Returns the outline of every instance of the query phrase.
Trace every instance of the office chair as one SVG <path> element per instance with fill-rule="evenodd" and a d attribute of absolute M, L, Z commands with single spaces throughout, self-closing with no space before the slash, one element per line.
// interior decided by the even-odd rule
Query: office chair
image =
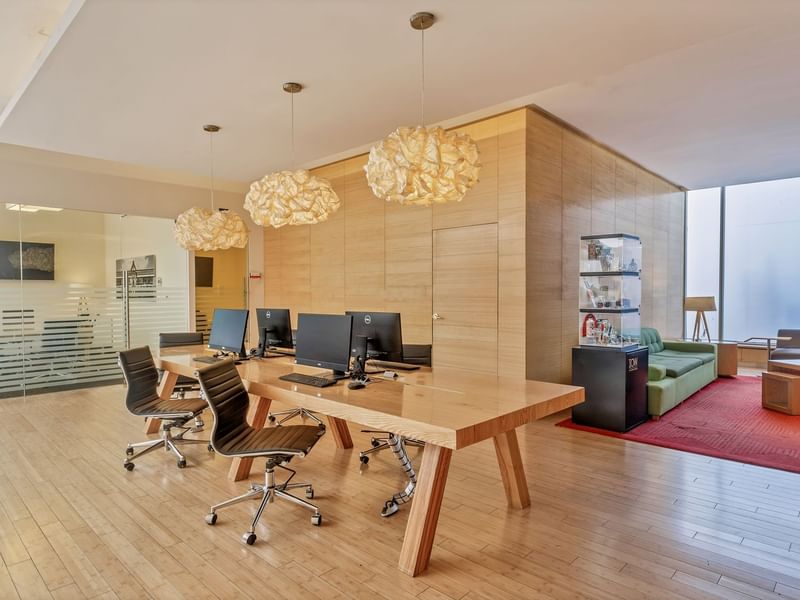
<path fill-rule="evenodd" d="M 242 536 L 242 541 L 250 546 L 256 541 L 255 528 L 267 504 L 278 499 L 287 500 L 314 512 L 311 520 L 313 525 L 321 525 L 322 517 L 317 506 L 289 493 L 290 489 L 305 488 L 306 499 L 314 498 L 313 486 L 308 483 L 290 483 L 296 472 L 286 466 L 294 456 L 305 457 L 325 432 L 325 426 L 298 425 L 256 429 L 249 425 L 246 418 L 249 406 L 249 398 L 233 361 L 229 359 L 205 367 L 195 372 L 206 400 L 214 416 L 214 423 L 211 434 L 211 443 L 217 454 L 228 457 L 262 457 L 266 459 L 264 485 L 252 484 L 248 492 L 212 506 L 204 519 L 210 526 L 216 523 L 218 510 L 251 498 L 262 497 L 249 529 Z M 274 472 L 277 466 L 291 473 L 285 482 L 276 485 Z"/>
<path fill-rule="evenodd" d="M 206 407 L 206 403 L 202 399 L 164 400 L 158 396 L 158 373 L 148 346 L 120 351 L 118 361 L 127 385 L 126 406 L 131 414 L 141 417 L 161 419 L 161 438 L 128 445 L 126 449 L 127 457 L 122 465 L 130 472 L 134 469 L 134 459 L 154 450 L 162 447 L 176 455 L 178 468 L 186 467 L 186 459 L 176 445 L 183 443 L 188 444 L 206 443 L 210 452 L 213 448 L 208 440 L 188 439 L 183 437 L 191 428 L 185 426 L 186 422 L 199 416 Z M 183 429 L 178 435 L 172 436 L 171 432 L 173 428 Z M 135 448 L 144 448 L 136 454 Z"/>
<path fill-rule="evenodd" d="M 403 363 L 412 364 L 423 366 L 431 366 L 432 362 L 432 345 L 410 345 L 403 344 Z M 382 434 L 371 438 L 371 448 L 364 451 L 360 452 L 359 457 L 361 463 L 365 465 L 369 463 L 369 455 L 394 446 L 394 434 L 379 430 L 360 430 L 364 433 L 377 434 Z M 403 438 L 403 446 L 424 447 L 424 442 L 408 438 Z"/>
<path fill-rule="evenodd" d="M 204 344 L 204 339 L 203 332 L 159 333 L 159 348 L 166 348 L 183 346 L 200 345 Z M 199 386 L 197 381 L 190 377 L 179 375 L 174 388 L 173 393 L 177 398 L 185 398 L 186 392 L 199 390 Z M 164 372 L 160 371 L 160 376 Z"/>

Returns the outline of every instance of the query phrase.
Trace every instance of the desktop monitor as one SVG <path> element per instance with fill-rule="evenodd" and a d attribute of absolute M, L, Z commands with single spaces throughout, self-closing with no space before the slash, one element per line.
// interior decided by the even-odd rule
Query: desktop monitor
<path fill-rule="evenodd" d="M 401 363 L 403 359 L 401 324 L 400 313 L 382 312 L 363 312 L 347 311 L 346 314 L 351 315 L 353 319 L 351 351 L 353 356 L 359 355 L 359 348 L 363 348 L 363 338 L 366 337 L 367 345 L 367 358 L 373 358 L 384 361 Z"/>
<path fill-rule="evenodd" d="M 293 341 L 289 309 L 263 308 L 256 308 L 257 325 L 259 334 L 258 353 L 260 356 L 264 356 L 270 348 L 282 348 L 293 349 Z"/>
<path fill-rule="evenodd" d="M 244 345 L 249 313 L 247 309 L 230 309 L 214 308 L 211 331 L 209 341 L 209 348 L 227 352 L 235 352 L 242 358 L 246 357 Z"/>
<path fill-rule="evenodd" d="M 298 317 L 298 324 L 296 348 L 296 364 L 319 367 L 332 370 L 335 376 L 343 377 L 345 372 L 349 370 L 352 317 L 348 315 L 336 315 L 300 313 Z"/>

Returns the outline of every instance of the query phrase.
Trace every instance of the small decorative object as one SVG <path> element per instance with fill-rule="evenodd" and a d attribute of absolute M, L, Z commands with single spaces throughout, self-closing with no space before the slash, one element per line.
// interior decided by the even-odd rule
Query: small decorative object
<path fill-rule="evenodd" d="M 625 269 L 627 271 L 633 272 L 637 272 L 639 271 L 639 267 L 635 259 L 632 258 L 630 262 Z"/>
<path fill-rule="evenodd" d="M 478 146 L 469 135 L 446 131 L 440 127 L 424 127 L 424 31 L 433 25 L 435 18 L 432 13 L 422 12 L 412 16 L 410 22 L 413 29 L 421 31 L 422 39 L 422 80 L 421 125 L 416 127 L 400 127 L 371 149 L 365 171 L 369 186 L 378 198 L 403 204 L 429 206 L 435 203 L 443 203 L 462 200 L 466 193 L 477 183 L 480 167 Z"/>
<path fill-rule="evenodd" d="M 270 225 L 276 229 L 286 225 L 309 225 L 324 221 L 334 212 L 340 208 L 341 203 L 331 184 L 325 179 L 317 177 L 304 168 L 295 170 L 285 170 L 269 174 L 251 184 L 250 189 L 245 199 L 244 206 L 255 223 L 262 226 Z M 294 96 L 304 88 L 301 84 L 294 82 L 287 82 L 282 85 L 283 90 L 291 95 L 291 145 L 292 163 L 294 163 Z"/>
<path fill-rule="evenodd" d="M 228 212 L 226 208 L 215 212 L 214 203 L 213 134 L 220 130 L 220 126 L 208 124 L 202 128 L 209 134 L 210 154 L 210 167 L 211 209 L 193 207 L 182 213 L 176 219 L 174 229 L 174 236 L 179 245 L 190 251 L 205 250 L 224 250 L 232 247 L 243 248 L 248 242 L 248 231 L 244 222 L 238 214 Z"/>

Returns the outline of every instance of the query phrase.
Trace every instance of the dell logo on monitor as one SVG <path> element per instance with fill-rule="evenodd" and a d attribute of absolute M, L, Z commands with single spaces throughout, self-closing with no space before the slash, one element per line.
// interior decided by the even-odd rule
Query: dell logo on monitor
<path fill-rule="evenodd" d="M 366 325 L 370 325 L 371 323 L 371 315 L 368 314 L 364 316 L 364 322 Z"/>
<path fill-rule="evenodd" d="M 268 311 L 266 311 L 265 315 L 267 319 L 270 319 L 271 317 L 271 313 L 268 309 Z"/>

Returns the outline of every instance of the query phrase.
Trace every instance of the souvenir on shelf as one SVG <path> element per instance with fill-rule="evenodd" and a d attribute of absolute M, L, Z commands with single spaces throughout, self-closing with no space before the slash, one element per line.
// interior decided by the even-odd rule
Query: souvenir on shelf
<path fill-rule="evenodd" d="M 638 345 L 640 337 L 641 277 L 642 245 L 637 236 L 625 234 L 581 236 L 579 270 L 579 337 L 581 346 L 599 346 L 615 348 L 624 348 Z"/>

